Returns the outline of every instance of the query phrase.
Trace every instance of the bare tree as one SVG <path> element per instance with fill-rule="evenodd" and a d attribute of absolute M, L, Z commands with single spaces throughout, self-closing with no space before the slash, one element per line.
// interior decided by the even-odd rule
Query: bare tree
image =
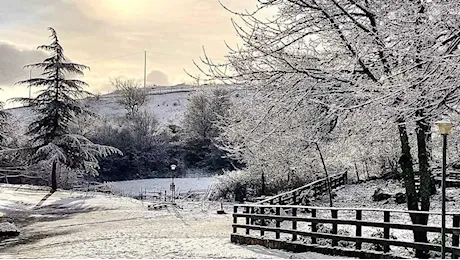
<path fill-rule="evenodd" d="M 142 107 L 147 101 L 148 94 L 146 90 L 141 87 L 140 83 L 139 83 L 133 79 L 123 79 L 117 78 L 112 80 L 111 79 L 111 84 L 116 87 L 117 92 L 120 96 L 118 101 L 127 111 L 127 115 L 133 115 L 139 112 L 140 107 Z"/>

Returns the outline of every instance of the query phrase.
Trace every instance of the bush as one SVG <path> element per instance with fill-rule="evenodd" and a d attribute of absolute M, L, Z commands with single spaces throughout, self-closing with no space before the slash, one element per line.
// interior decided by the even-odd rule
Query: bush
<path fill-rule="evenodd" d="M 247 198 L 252 198 L 264 195 L 275 195 L 284 190 L 289 189 L 287 185 L 284 176 L 280 175 L 271 175 L 267 174 L 265 177 L 265 194 L 262 193 L 262 179 L 261 174 L 248 171 L 248 170 L 236 170 L 232 171 L 224 171 L 224 174 L 216 177 L 215 191 L 214 196 L 216 199 L 220 198 L 233 199 L 235 191 L 240 189 L 245 186 Z M 309 175 L 293 175 L 293 187 L 301 186 L 311 182 Z"/>
<path fill-rule="evenodd" d="M 256 195 L 254 192 L 254 184 L 256 181 L 248 172 L 239 170 L 233 171 L 225 171 L 224 174 L 216 177 L 215 188 L 213 195 L 213 199 L 218 199 L 222 198 L 227 199 L 235 199 L 235 191 L 240 191 L 241 193 L 244 189 L 244 197 L 252 197 Z"/>
<path fill-rule="evenodd" d="M 123 152 L 123 156 L 114 155 L 101 160 L 100 180 L 106 181 L 113 180 L 123 180 L 153 177 L 162 177 L 162 173 L 168 170 L 171 161 L 168 155 L 169 149 L 169 145 L 168 135 L 159 131 L 157 122 L 153 115 L 144 112 L 142 113 L 137 113 L 127 118 L 119 118 L 119 124 L 117 125 L 106 120 L 95 132 L 91 138 L 99 143 L 116 147 Z"/>

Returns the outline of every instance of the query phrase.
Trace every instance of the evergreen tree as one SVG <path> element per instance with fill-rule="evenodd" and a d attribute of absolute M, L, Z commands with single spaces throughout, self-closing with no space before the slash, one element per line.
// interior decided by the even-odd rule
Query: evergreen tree
<path fill-rule="evenodd" d="M 32 164 L 45 160 L 51 164 L 51 187 L 53 191 L 57 189 L 57 179 L 56 172 L 58 164 L 74 169 L 82 169 L 88 172 L 95 172 L 98 167 L 98 161 L 99 157 L 121 152 L 116 148 L 94 144 L 84 136 L 71 133 L 71 124 L 77 116 L 91 113 L 82 106 L 79 100 L 90 93 L 82 89 L 88 84 L 80 80 L 65 78 L 69 74 L 83 76 L 83 70 L 89 68 L 84 65 L 68 62 L 64 55 L 63 49 L 59 42 L 56 32 L 53 28 L 47 28 L 51 33 L 52 44 L 39 46 L 38 49 L 50 52 L 51 56 L 42 62 L 25 66 L 25 68 L 39 69 L 43 71 L 40 77 L 18 82 L 18 84 L 27 84 L 33 87 L 42 88 L 35 98 L 19 98 L 15 100 L 32 107 L 38 116 L 29 126 L 27 134 L 31 137 Z"/>

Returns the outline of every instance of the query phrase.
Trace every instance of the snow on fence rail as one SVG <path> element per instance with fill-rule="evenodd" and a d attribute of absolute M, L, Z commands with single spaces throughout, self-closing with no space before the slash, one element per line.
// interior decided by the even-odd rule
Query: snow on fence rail
<path fill-rule="evenodd" d="M 426 243 L 414 242 L 409 239 L 398 239 L 392 238 L 391 231 L 404 231 L 410 235 L 413 231 L 424 231 L 437 234 L 441 233 L 440 221 L 434 221 L 437 225 L 420 225 L 410 224 L 410 213 L 427 214 L 433 217 L 439 217 L 440 212 L 433 212 L 411 211 L 364 208 L 348 208 L 318 207 L 287 205 L 275 205 L 243 204 L 234 206 L 233 219 L 233 231 L 231 238 L 232 243 L 247 244 L 257 244 L 272 248 L 290 250 L 299 252 L 306 251 L 315 251 L 320 253 L 344 255 L 348 256 L 369 258 L 382 257 L 393 257 L 390 252 L 398 247 L 436 251 L 441 251 L 441 245 L 430 242 Z M 460 256 L 459 238 L 460 232 L 460 212 L 448 212 L 449 222 L 445 233 L 453 239 L 451 245 L 446 247 L 446 252 L 450 252 L 453 258 Z M 364 227 L 368 229 L 384 228 L 382 237 L 373 236 L 363 232 Z M 362 250 L 363 243 L 379 245 L 383 252 L 371 248 L 366 250 Z M 329 240 L 331 246 L 326 247 L 319 245 L 318 240 Z M 333 227 L 328 230 L 321 227 L 325 224 Z M 244 220 L 243 224 L 238 220 Z M 351 241 L 355 245 L 349 245 Z"/>
<path fill-rule="evenodd" d="M 315 197 L 318 195 L 323 194 L 323 192 L 327 191 L 327 182 L 325 178 L 312 182 L 306 185 L 287 192 L 283 193 L 277 195 L 258 202 L 255 204 L 277 204 L 284 205 L 288 204 L 295 205 L 301 204 L 303 199 L 310 194 Z M 329 181 L 332 189 L 334 189 L 347 183 L 347 172 L 345 172 L 333 175 L 329 177 Z"/>

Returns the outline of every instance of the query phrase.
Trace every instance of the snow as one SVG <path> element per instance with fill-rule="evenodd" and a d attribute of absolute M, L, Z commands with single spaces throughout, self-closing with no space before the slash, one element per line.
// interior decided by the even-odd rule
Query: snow
<path fill-rule="evenodd" d="M 160 125 L 171 124 L 179 124 L 182 118 L 182 115 L 186 107 L 188 95 L 193 92 L 187 90 L 179 92 L 172 92 L 164 94 L 150 94 L 146 106 L 146 110 L 154 113 Z M 117 102 L 117 96 L 109 93 L 108 95 L 102 96 L 100 100 L 88 99 L 85 102 L 89 110 L 96 113 L 110 118 L 117 117 L 124 115 L 127 111 Z M 27 107 L 19 107 L 6 110 L 13 115 L 13 119 L 18 121 L 23 129 L 27 125 L 35 118 L 35 116 L 31 109 Z"/>
<path fill-rule="evenodd" d="M 146 101 L 145 109 L 155 115 L 160 125 L 173 124 L 180 125 L 181 120 L 188 103 L 188 97 L 199 88 L 187 85 L 175 85 L 177 86 L 158 87 L 150 88 L 147 103 Z M 126 111 L 118 102 L 118 95 L 115 93 L 110 93 L 105 95 L 101 95 L 100 99 L 90 98 L 83 101 L 89 110 L 103 116 L 107 116 L 109 118 L 119 117 L 125 115 Z M 27 107 L 18 107 L 5 110 L 13 115 L 13 119 L 23 130 L 35 117 L 33 111 Z M 213 89 L 217 87 L 205 86 L 201 89 Z M 236 86 L 224 86 L 228 89 L 236 89 Z"/>
<path fill-rule="evenodd" d="M 329 256 L 313 253 L 297 254 L 255 246 L 243 246 L 230 243 L 230 238 L 232 218 L 231 214 L 219 215 L 215 211 L 221 207 L 218 203 L 178 201 L 178 208 L 170 205 L 165 210 L 151 211 L 147 210 L 147 204 L 130 198 L 96 193 L 57 191 L 38 207 L 36 206 L 48 191 L 28 186 L 0 185 L 0 211 L 12 219 L 22 232 L 18 237 L 0 241 L 0 258 L 165 258 L 330 258 Z M 227 213 L 231 211 L 231 204 L 223 206 Z"/>
<path fill-rule="evenodd" d="M 153 178 L 151 179 L 146 179 L 125 181 L 111 182 L 109 183 L 113 188 L 116 191 L 122 192 L 125 195 L 139 195 L 140 192 L 149 192 L 170 191 L 171 178 Z M 206 191 L 213 182 L 215 178 L 209 177 L 202 177 L 200 178 L 175 178 L 174 181 L 176 189 L 176 193 L 181 193 L 201 191 Z"/>
<path fill-rule="evenodd" d="M 407 210 L 407 204 L 395 204 L 393 197 L 387 201 L 382 201 L 376 202 L 372 200 L 372 196 L 377 187 L 381 188 L 383 192 L 393 194 L 400 192 L 406 192 L 400 181 L 393 180 L 375 180 L 357 184 L 345 185 L 334 192 L 338 195 L 334 200 L 334 207 L 345 208 L 370 208 L 400 210 Z M 447 212 L 458 212 L 460 203 L 455 199 L 460 197 L 460 189 L 456 188 L 447 188 L 446 193 L 447 198 L 453 198 L 446 202 L 446 206 Z M 413 234 L 411 231 L 395 229 L 391 229 L 390 234 L 394 235 L 399 241 L 413 241 Z M 383 222 L 383 212 L 362 211 L 362 219 L 366 221 Z M 411 224 L 409 214 L 391 212 L 390 221 L 394 223 Z M 441 193 L 438 186 L 438 192 L 431 197 L 431 206 L 430 211 L 437 212 L 441 212 Z M 392 253 L 402 256 L 413 257 L 412 252 L 404 248 L 391 246 Z M 318 200 L 313 202 L 311 206 L 318 206 L 329 207 L 329 200 L 328 196 L 323 196 Z M 430 215 L 428 226 L 440 226 L 441 220 L 441 215 Z M 339 211 L 339 218 L 346 219 L 356 219 L 355 211 Z M 362 227 L 363 236 L 370 237 L 372 233 L 376 233 L 377 228 L 367 227 Z M 355 235 L 355 227 L 348 225 L 338 225 L 338 230 L 345 230 Z M 428 237 L 429 241 L 439 240 L 439 234 L 429 232 Z M 330 211 L 318 211 L 318 217 L 330 217 Z M 452 227 L 452 216 L 446 216 L 446 227 Z"/>

